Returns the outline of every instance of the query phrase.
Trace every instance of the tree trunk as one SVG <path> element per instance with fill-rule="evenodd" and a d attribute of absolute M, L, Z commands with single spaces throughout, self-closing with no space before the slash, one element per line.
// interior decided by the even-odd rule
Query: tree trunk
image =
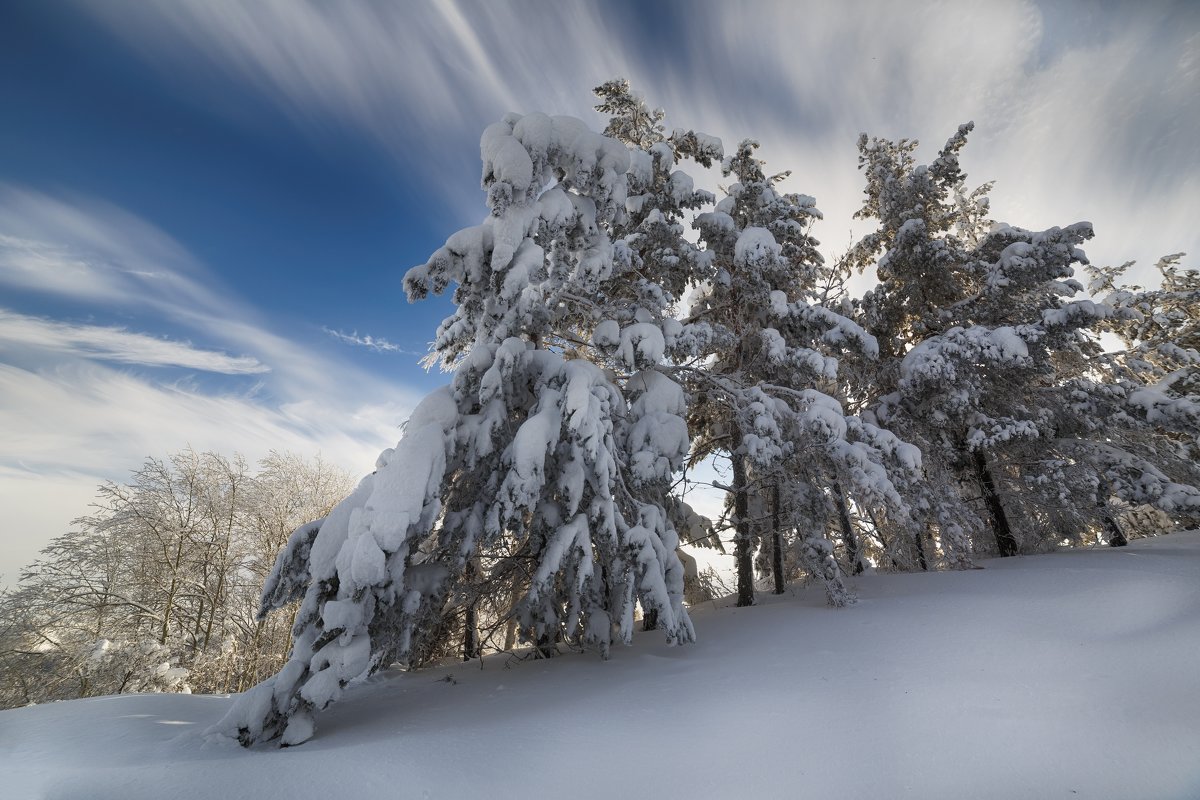
<path fill-rule="evenodd" d="M 223 569 L 219 576 L 216 590 L 211 602 L 201 650 L 207 650 L 211 639 L 218 607 L 218 603 L 223 601 L 225 575 Z"/>
<path fill-rule="evenodd" d="M 182 561 L 183 543 L 182 537 L 177 542 L 175 558 L 172 568 L 172 577 L 165 602 L 162 622 L 158 639 L 158 644 L 165 645 L 169 637 L 171 616 L 175 602 L 175 597 L 179 587 L 179 573 Z"/>
<path fill-rule="evenodd" d="M 865 507 L 865 511 L 874 531 L 875 535 L 879 542 L 883 550 L 888 556 L 893 569 L 900 569 L 900 565 L 893 550 L 887 541 L 883 533 L 880 525 L 874 514 L 869 507 Z"/>
<path fill-rule="evenodd" d="M 643 616 L 643 622 L 642 631 L 652 631 L 656 629 L 658 625 L 658 613 L 657 609 L 645 610 Z"/>
<path fill-rule="evenodd" d="M 1097 487 L 1096 500 L 1102 522 L 1109 536 L 1108 544 L 1112 547 L 1122 547 L 1128 545 L 1128 540 L 1109 507 L 1108 498 L 1111 490 L 1107 481 L 1101 476 Z"/>
<path fill-rule="evenodd" d="M 1104 524 L 1109 534 L 1109 546 L 1114 547 L 1123 547 L 1128 545 L 1128 540 L 1116 519 L 1108 512 L 1106 507 L 1103 518 Z"/>
<path fill-rule="evenodd" d="M 265 619 L 256 621 L 254 628 L 254 634 L 250 646 L 250 650 L 252 654 L 250 661 L 239 670 L 236 685 L 232 690 L 236 692 L 244 691 L 247 686 L 258 682 L 258 672 L 263 653 L 262 652 L 263 647 L 262 643 L 263 635 L 267 623 Z"/>
<path fill-rule="evenodd" d="M 552 658 L 558 654 L 554 636 L 546 632 L 538 637 L 536 643 L 536 647 L 539 657 L 544 658 Z"/>
<path fill-rule="evenodd" d="M 519 626 L 513 610 L 519 601 L 522 594 L 520 585 L 514 581 L 512 588 L 510 592 L 508 606 L 509 610 L 509 618 L 506 624 L 504 646 L 504 650 L 508 652 L 512 651 L 516 645 L 518 641 Z"/>
<path fill-rule="evenodd" d="M 206 609 L 205 598 L 201 596 L 198 603 L 198 608 L 194 622 L 191 638 L 191 649 L 194 656 L 202 649 L 200 643 L 200 630 Z"/>
<path fill-rule="evenodd" d="M 1019 546 L 1011 529 L 992 474 L 982 451 L 976 449 L 972 454 L 975 471 L 989 514 L 991 524 L 1000 556 L 1004 558 L 1019 555 Z"/>
<path fill-rule="evenodd" d="M 782 532 L 780 522 L 781 516 L 779 480 L 775 480 L 772 489 L 772 568 L 774 583 L 774 594 L 783 594 L 785 589 Z"/>
<path fill-rule="evenodd" d="M 505 652 L 510 651 L 516 646 L 517 641 L 518 623 L 514 617 L 506 622 L 504 648 Z"/>
<path fill-rule="evenodd" d="M 752 541 L 749 522 L 748 482 L 744 455 L 737 452 L 741 445 L 740 436 L 737 436 L 731 457 L 733 472 L 735 535 L 735 557 L 737 569 L 737 607 L 750 606 L 754 604 L 753 564 Z"/>
<path fill-rule="evenodd" d="M 476 603 L 473 588 L 477 581 L 478 575 L 474 560 L 467 560 L 464 566 L 463 581 L 466 586 L 464 599 L 465 603 L 464 618 L 463 646 L 462 657 L 464 661 L 469 661 L 479 656 L 480 649 Z"/>
<path fill-rule="evenodd" d="M 919 530 L 914 533 L 914 542 L 917 553 L 919 565 L 922 571 L 928 571 L 928 562 L 924 546 L 923 533 Z"/>
<path fill-rule="evenodd" d="M 851 574 L 857 575 L 865 571 L 859 548 L 850 519 L 844 493 L 839 482 L 835 481 L 832 488 L 837 509 L 841 531 L 847 554 Z"/>
<path fill-rule="evenodd" d="M 473 603 L 466 606 L 465 615 L 463 646 L 463 661 L 469 661 L 479 656 L 479 648 L 477 626 L 476 611 Z"/>

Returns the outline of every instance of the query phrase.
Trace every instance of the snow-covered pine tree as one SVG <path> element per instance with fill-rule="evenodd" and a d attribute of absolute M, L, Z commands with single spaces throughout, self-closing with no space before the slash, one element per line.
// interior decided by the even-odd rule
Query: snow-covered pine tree
<path fill-rule="evenodd" d="M 1183 253 L 1161 258 L 1155 267 L 1161 276 L 1157 289 L 1117 283 L 1132 264 L 1114 268 L 1089 268 L 1092 294 L 1104 294 L 1104 302 L 1117 312 L 1103 323 L 1103 329 L 1119 336 L 1125 345 L 1125 350 L 1109 355 L 1115 378 L 1162 393 L 1162 398 L 1144 394 L 1138 405 L 1153 422 L 1172 422 L 1183 430 L 1173 437 L 1180 449 L 1179 456 L 1200 463 L 1200 449 L 1184 432 L 1196 427 L 1197 419 L 1189 404 L 1200 398 L 1200 271 L 1179 267 Z"/>
<path fill-rule="evenodd" d="M 751 238 L 764 232 L 780 249 L 749 292 L 746 314 L 704 310 L 685 319 L 668 354 L 699 401 L 694 419 L 703 427 L 716 411 L 723 436 L 730 417 L 752 405 L 748 383 L 725 379 L 715 388 L 709 358 L 735 350 L 748 322 L 753 340 L 763 320 L 754 316 L 764 309 L 773 322 L 768 349 L 783 360 L 771 368 L 759 362 L 750 378 L 771 381 L 777 396 L 792 396 L 779 410 L 790 418 L 782 424 L 793 439 L 804 442 L 804 462 L 786 466 L 794 475 L 807 474 L 823 501 L 817 504 L 827 513 L 838 476 L 861 497 L 882 498 L 901 515 L 899 497 L 886 479 L 885 462 L 893 469 L 911 470 L 917 454 L 886 433 L 847 416 L 845 430 L 832 437 L 822 425 L 816 435 L 804 424 L 802 409 L 829 400 L 819 394 L 806 396 L 802 393 L 836 370 L 836 361 L 815 351 L 813 346 L 837 353 L 870 348 L 870 344 L 850 322 L 846 331 L 831 331 L 846 320 L 806 302 L 823 270 L 808 228 L 817 213 L 810 197 L 779 194 L 775 186 L 784 176 L 767 177 L 748 142 L 722 166 L 740 180 L 725 202 L 737 228 L 757 227 Z M 685 213 L 713 200 L 710 194 L 693 191 L 691 179 L 673 169 L 685 157 L 707 167 L 722 156 L 719 142 L 701 133 L 677 129 L 665 137 L 664 112 L 650 110 L 624 80 L 610 81 L 595 90 L 602 100 L 597 109 L 612 115 L 606 131 L 628 143 L 633 157 L 625 241 L 645 275 L 655 276 L 639 307 L 653 306 L 652 297 L 675 303 L 684 293 L 702 286 L 700 309 L 715 290 L 731 292 L 730 275 L 751 269 L 737 266 L 736 242 L 730 236 L 718 246 L 721 230 L 704 237 L 704 223 L 725 221 L 718 216 L 703 213 L 697 218 L 704 249 L 687 240 L 681 221 Z M 763 507 L 767 494 L 775 499 L 770 537 L 777 579 L 782 579 L 782 526 L 796 527 L 802 518 L 808 545 L 798 548 L 810 573 L 829 575 L 834 602 L 845 602 L 839 576 L 829 570 L 819 520 L 802 514 L 793 488 L 778 486 L 791 479 L 776 451 L 762 448 L 769 460 L 752 468 L 764 474 L 741 482 L 745 490 L 733 493 L 734 505 L 744 504 L 741 543 L 755 540 L 748 504 Z M 743 594 L 752 591 L 752 549 L 744 546 L 738 560 Z M 694 454 L 698 458 L 713 450 L 714 436 L 701 436 Z M 773 314 L 771 300 L 799 304 Z M 748 469 L 744 454 L 736 454 L 735 469 Z M 819 455 L 813 452 L 813 442 L 823 442 Z"/>
<path fill-rule="evenodd" d="M 712 256 L 685 236 L 684 216 L 716 201 L 713 193 L 696 189 L 692 178 L 678 167 L 685 159 L 707 168 L 724 156 L 721 140 L 693 130 L 677 129 L 665 137 L 662 110 L 648 111 L 642 98 L 632 91 L 624 79 L 607 82 L 593 91 L 603 100 L 595 109 L 612 115 L 604 133 L 626 143 L 631 158 L 624 215 L 615 220 L 613 235 L 630 259 L 627 280 L 610 282 L 603 300 L 619 326 L 647 320 L 634 318 L 651 314 L 655 325 L 665 325 L 664 334 L 671 340 L 665 351 L 686 359 L 712 337 L 707 325 L 684 326 L 674 320 L 678 302 L 690 287 L 713 276 Z"/>
<path fill-rule="evenodd" d="M 699 215 L 696 224 L 716 271 L 693 302 L 688 322 L 706 322 L 714 331 L 705 368 L 688 372 L 697 401 L 694 457 L 726 452 L 732 464 L 732 499 L 738 581 L 738 605 L 754 602 L 754 531 L 751 509 L 773 506 L 770 516 L 768 548 L 773 571 L 783 570 L 784 530 L 795 533 L 795 549 L 805 570 L 824 581 L 831 604 L 842 605 L 852 600 L 824 534 L 837 508 L 830 491 L 840 480 L 873 500 L 901 510 L 903 503 L 891 481 L 886 464 L 914 470 L 920 455 L 890 434 L 849 414 L 823 388 L 835 385 L 838 353 L 851 350 L 874 356 L 874 339 L 848 318 L 813 301 L 822 263 L 809 227 L 820 216 L 811 197 L 777 191 L 786 174 L 768 175 L 754 152 L 758 144 L 747 139 L 723 164 L 723 173 L 736 179 L 714 211 Z"/>
<path fill-rule="evenodd" d="M 669 642 L 688 642 L 695 636 L 682 602 L 683 574 L 676 552 L 677 535 L 662 500 L 664 487 L 688 451 L 684 392 L 657 367 L 679 326 L 627 301 L 628 325 L 615 320 L 607 297 L 624 297 L 635 267 L 631 249 L 611 233 L 626 221 L 631 155 L 623 144 L 588 130 L 578 119 L 532 114 L 508 116 L 482 134 L 483 180 L 491 213 L 483 224 L 457 232 L 425 264 L 408 272 L 404 284 L 412 301 L 454 286 L 455 312 L 439 326 L 432 356 L 455 368 L 451 385 L 430 395 L 415 410 L 397 447 L 382 454 L 373 473 L 324 520 L 295 531 L 264 591 L 263 612 L 302 595 L 290 660 L 279 673 L 243 695 L 215 731 L 235 735 L 245 744 L 280 737 L 283 745 L 302 743 L 313 734 L 313 715 L 338 698 L 347 684 L 389 664 L 418 662 L 447 636 L 449 617 L 480 593 L 503 594 L 500 613 L 515 619 L 522 639 L 549 649 L 557 640 L 606 651 L 612 642 L 630 642 L 636 604 L 655 616 Z M 610 351 L 623 376 L 578 356 L 594 343 Z"/>
<path fill-rule="evenodd" d="M 870 563 L 899 568 L 928 567 L 916 511 L 928 505 L 918 448 L 873 424 L 869 411 L 877 374 L 881 366 L 877 349 L 842 348 L 838 354 L 836 379 L 822 382 L 821 389 L 835 399 L 861 429 L 873 438 L 881 438 L 877 461 L 886 469 L 890 488 L 882 493 L 874 489 L 876 481 L 855 480 L 835 464 L 829 473 L 834 477 L 828 492 L 837 514 L 837 535 L 841 538 L 847 568 L 857 575 Z M 819 264 L 817 284 L 809 290 L 813 302 L 857 322 L 862 316 L 862 302 L 850 294 L 848 285 L 854 271 L 847 255 Z M 889 538 L 884 528 L 897 529 L 902 535 Z"/>
<path fill-rule="evenodd" d="M 627 79 L 615 77 L 592 90 L 601 101 L 594 106 L 596 110 L 610 117 L 603 134 L 623 142 L 633 149 L 649 152 L 652 147 L 665 140 L 665 112 L 661 109 L 652 109 L 647 106 L 644 97 L 638 92 L 632 89 Z"/>
<path fill-rule="evenodd" d="M 873 268 L 880 283 L 863 297 L 856 316 L 880 344 L 876 370 L 854 374 L 849 391 L 862 399 L 865 417 L 922 449 L 924 480 L 910 487 L 909 498 L 925 524 L 910 525 L 877 515 L 877 536 L 886 537 L 893 564 L 927 567 L 936 555 L 925 546 L 930 543 L 953 563 L 965 564 L 971 549 L 968 532 L 982 527 L 982 517 L 968 504 L 961 502 L 954 460 L 928 456 L 941 453 L 946 445 L 940 430 L 923 425 L 916 417 L 894 413 L 899 396 L 900 366 L 906 352 L 926 336 L 951 326 L 945 310 L 968 294 L 960 267 L 970 240 L 980 232 L 979 214 L 986 212 L 988 184 L 966 194 L 958 158 L 971 126 L 962 126 L 930 166 L 916 166 L 914 155 L 918 141 L 859 138 L 859 165 L 867 177 L 864 206 L 855 216 L 862 219 L 877 219 L 879 227 L 855 244 L 845 258 L 848 268 L 861 271 Z M 938 535 L 930 538 L 926 526 Z"/>
<path fill-rule="evenodd" d="M 598 350 L 591 355 L 619 374 L 628 375 L 634 350 L 650 344 L 656 350 L 661 335 L 663 352 L 674 364 L 694 359 L 709 346 L 714 330 L 705 323 L 683 324 L 677 320 L 679 299 L 694 285 L 712 277 L 711 256 L 685 236 L 684 215 L 715 202 L 711 192 L 696 189 L 692 178 L 677 166 L 687 159 L 705 168 L 723 156 L 721 140 L 693 130 L 677 129 L 665 136 L 664 111 L 650 110 L 625 79 L 614 79 L 593 90 L 600 100 L 595 109 L 611 115 L 604 133 L 626 143 L 630 157 L 625 215 L 614 220 L 613 237 L 630 262 L 621 278 L 607 282 L 601 293 L 590 299 L 593 316 L 601 320 L 592 339 Z M 659 481 L 653 488 L 678 530 L 690 530 L 689 542 L 706 547 L 720 541 L 683 500 L 667 495 L 667 486 Z M 657 615 L 652 610 L 644 617 L 647 629 L 657 626 Z M 640 379 L 625 384 L 634 394 L 639 393 Z M 659 364 L 659 382 L 666 375 Z"/>
<path fill-rule="evenodd" d="M 1118 283 L 1131 264 L 1115 267 L 1089 267 L 1090 290 L 1115 310 L 1101 325 L 1101 329 L 1119 336 L 1125 348 L 1100 357 L 1105 369 L 1092 368 L 1091 375 L 1102 374 L 1107 377 L 1106 399 L 1128 414 L 1128 421 L 1118 431 L 1124 451 L 1144 456 L 1166 475 L 1168 482 L 1200 487 L 1200 272 L 1178 266 L 1183 253 L 1162 257 L 1156 266 L 1161 278 L 1156 289 Z M 1156 503 L 1158 507 L 1171 506 L 1169 515 L 1181 523 L 1194 524 L 1200 513 L 1184 492 L 1159 481 L 1150 494 L 1161 488 L 1167 499 Z M 1098 505 L 1109 520 L 1115 515 L 1107 506 L 1113 480 L 1123 482 L 1119 476 L 1098 475 Z M 1125 536 L 1114 522 L 1108 522 L 1113 544 L 1121 544 Z"/>
<path fill-rule="evenodd" d="M 1074 507 L 1076 519 L 1065 526 L 1075 529 L 1096 513 L 1096 478 L 1058 483 L 1064 464 L 1088 463 L 1092 472 L 1101 471 L 1120 496 L 1150 496 L 1167 490 L 1161 479 L 1153 479 L 1156 489 L 1139 492 L 1120 477 L 1146 462 L 1111 445 L 1111 429 L 1128 421 L 1128 407 L 1108 402 L 1113 387 L 1084 376 L 1099 350 L 1087 332 L 1113 315 L 1113 308 L 1075 297 L 1083 288 L 1074 278 L 1074 265 L 1088 263 L 1079 245 L 1093 234 L 1088 222 L 1037 232 L 987 222 L 986 186 L 967 194 L 958 158 L 971 125 L 961 126 L 930 166 L 916 166 L 912 154 L 917 142 L 860 139 L 860 163 L 867 176 L 867 201 L 859 215 L 878 218 L 881 227 L 858 243 L 852 257 L 863 267 L 876 257 L 880 284 L 863 302 L 865 326 L 879 337 L 886 356 L 877 388 L 874 419 L 922 446 L 932 478 L 929 487 L 943 550 L 961 554 L 966 544 L 957 533 L 972 529 L 968 515 L 947 513 L 956 503 L 948 477 L 957 474 L 966 500 L 978 500 L 994 544 L 972 543 L 1008 556 L 1064 538 L 1063 532 L 1038 523 L 1021 532 L 1011 521 L 1003 485 L 1022 478 L 1025 498 L 1035 498 L 1039 487 L 1056 486 L 1060 493 L 1050 503 L 1062 525 L 1061 508 Z M 1062 491 L 1088 484 L 1090 498 L 1062 496 Z M 1037 522 L 1038 510 L 1026 506 L 1022 517 Z M 1022 502 L 1010 493 L 1007 502 Z"/>

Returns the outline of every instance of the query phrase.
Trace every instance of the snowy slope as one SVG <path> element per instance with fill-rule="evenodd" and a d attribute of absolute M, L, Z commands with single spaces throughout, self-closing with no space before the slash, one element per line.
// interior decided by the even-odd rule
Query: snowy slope
<path fill-rule="evenodd" d="M 228 697 L 157 695 L 106 697 L 0 712 L 0 798 L 106 798 L 507 797 L 1200 798 L 1200 531 L 1136 542 L 1131 546 L 984 562 L 985 569 L 955 573 L 864 576 L 856 581 L 861 602 L 845 610 L 826 609 L 821 588 L 800 589 L 751 609 L 699 609 L 695 615 L 699 644 L 667 649 L 652 633 L 604 663 L 589 654 L 520 663 L 502 658 L 422 672 L 378 675 L 320 717 L 317 738 L 299 748 L 245 750 L 228 741 L 205 742 L 199 733 L 228 709 Z"/>

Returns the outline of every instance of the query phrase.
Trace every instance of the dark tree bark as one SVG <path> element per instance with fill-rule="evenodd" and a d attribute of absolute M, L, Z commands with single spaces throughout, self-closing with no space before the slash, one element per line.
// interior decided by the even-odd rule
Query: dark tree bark
<path fill-rule="evenodd" d="M 477 576 L 476 570 L 473 562 L 468 562 L 465 567 L 463 575 L 468 595 L 464 613 L 464 624 L 462 657 L 464 661 L 470 661 L 480 655 L 480 650 L 476 604 L 472 587 Z"/>
<path fill-rule="evenodd" d="M 467 606 L 465 613 L 464 633 L 463 642 L 463 661 L 469 661 L 479 656 L 479 648 L 476 613 L 475 606 L 472 604 Z"/>
<path fill-rule="evenodd" d="M 1109 534 L 1109 539 L 1108 543 L 1110 547 L 1123 547 L 1128 545 L 1128 540 L 1119 524 L 1107 510 L 1107 507 L 1103 519 L 1104 525 Z"/>
<path fill-rule="evenodd" d="M 1128 540 L 1115 517 L 1112 513 L 1108 501 L 1108 497 L 1111 491 L 1108 482 L 1101 476 L 1097 487 L 1096 498 L 1100 516 L 1109 538 L 1108 544 L 1112 547 L 1122 547 L 1128 545 Z"/>
<path fill-rule="evenodd" d="M 651 631 L 656 629 L 658 624 L 658 609 L 651 609 L 643 614 L 643 631 Z"/>
<path fill-rule="evenodd" d="M 556 645 L 557 636 L 547 633 L 541 635 L 537 638 L 536 647 L 539 658 L 551 658 L 559 654 Z"/>
<path fill-rule="evenodd" d="M 857 575 L 863 572 L 864 568 L 858 543 L 851 523 L 844 493 L 839 481 L 834 481 L 832 488 L 837 509 L 842 537 L 846 550 L 851 574 Z"/>
<path fill-rule="evenodd" d="M 918 558 L 919 565 L 922 571 L 928 571 L 928 562 L 924 546 L 924 538 L 921 531 L 917 531 L 914 535 L 914 543 Z"/>
<path fill-rule="evenodd" d="M 781 526 L 780 487 L 777 479 L 772 488 L 772 568 L 774 583 L 774 594 L 782 594 L 785 590 L 785 585 L 783 559 L 783 546 Z"/>
<path fill-rule="evenodd" d="M 749 492 L 745 460 L 745 456 L 738 453 L 741 443 L 739 435 L 731 457 L 733 471 L 734 493 L 735 541 L 735 558 L 737 569 L 737 607 L 750 606 L 754 604 L 753 565 L 753 552 L 749 521 Z"/>
<path fill-rule="evenodd" d="M 976 450 L 971 453 L 976 475 L 989 515 L 1000 557 L 1011 557 L 1019 554 L 1019 545 L 1011 529 L 992 474 L 982 451 Z"/>

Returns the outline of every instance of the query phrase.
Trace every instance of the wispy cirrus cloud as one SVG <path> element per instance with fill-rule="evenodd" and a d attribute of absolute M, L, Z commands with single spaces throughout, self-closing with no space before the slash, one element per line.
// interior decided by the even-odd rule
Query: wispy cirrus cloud
<path fill-rule="evenodd" d="M 410 399 L 405 389 L 275 332 L 261 311 L 248 305 L 172 238 L 139 218 L 111 205 L 80 197 L 57 197 L 0 184 L 0 285 L 57 300 L 77 301 L 87 311 L 132 317 L 143 332 L 131 332 L 124 326 L 76 323 L 8 311 L 0 315 L 0 342 L 6 342 L 9 350 L 36 348 L 44 353 L 38 363 L 45 365 L 71 360 L 104 361 L 146 366 L 172 366 L 227 375 L 254 377 L 254 383 L 237 391 L 253 390 L 257 401 L 281 405 L 302 399 L 319 398 L 334 408 L 347 409 L 361 403 L 361 397 Z M 200 340 L 199 345 L 182 339 L 175 331 L 188 331 Z"/>
<path fill-rule="evenodd" d="M 599 4 L 569 0 L 550 5 L 531 1 L 494 3 L 483 0 L 439 0 L 427 3 L 297 2 L 279 0 L 245 3 L 234 0 L 167 0 L 96 2 L 80 0 L 86 10 L 155 65 L 187 78 L 201 93 L 225 82 L 253 92 L 317 136 L 329 130 L 350 130 L 361 134 L 408 167 L 478 175 L 476 142 L 483 128 L 509 111 L 556 110 L 560 113 L 589 113 L 590 88 L 599 81 L 625 71 L 629 62 L 619 38 L 604 36 L 610 17 Z M 483 203 L 474 181 L 451 184 L 444 196 L 475 217 Z"/>
<path fill-rule="evenodd" d="M 404 348 L 381 337 L 374 337 L 368 334 L 361 335 L 356 331 L 348 333 L 331 329 L 324 326 L 321 330 L 334 339 L 345 344 L 364 348 L 382 353 L 394 353 L 415 356 L 423 356 L 423 353 Z"/>
<path fill-rule="evenodd" d="M 817 230 L 831 255 L 864 227 L 850 220 L 862 197 L 855 142 L 859 133 L 923 139 L 927 158 L 964 121 L 978 123 L 964 162 L 975 181 L 997 180 L 992 206 L 998 218 L 1030 228 L 1091 219 L 1098 228 L 1094 254 L 1101 260 L 1142 259 L 1148 267 L 1163 252 L 1200 251 L 1200 234 L 1192 224 L 1200 194 L 1200 151 L 1194 145 L 1200 110 L 1200 8 L 1189 2 L 1101 5 L 1085 2 L 935 3 L 853 2 L 664 3 L 652 13 L 626 13 L 600 3 L 493 3 L 480 0 L 449 0 L 415 5 L 215 0 L 157 0 L 147 3 L 95 2 L 84 6 L 159 67 L 203 64 L 222 81 L 253 91 L 307 127 L 347 126 L 378 142 L 467 208 L 480 207 L 475 183 L 435 181 L 448 167 L 475 172 L 474 142 L 484 126 L 508 110 L 590 115 L 590 87 L 616 74 L 627 76 L 678 125 L 695 126 L 733 143 L 747 135 L 760 139 L 770 168 L 794 171 L 787 187 L 815 195 L 828 220 Z"/>
<path fill-rule="evenodd" d="M 161 455 L 188 446 L 229 452 L 239 451 L 255 459 L 272 449 L 314 453 L 319 450 L 336 463 L 365 473 L 371 468 L 376 451 L 395 442 L 406 409 L 402 396 L 348 409 L 333 408 L 298 397 L 278 403 L 265 402 L 253 393 L 203 390 L 188 380 L 156 381 L 140 374 L 89 361 L 72 361 L 31 369 L 0 362 L 0 425 L 4 444 L 0 467 L 46 475 L 81 471 L 92 476 L 120 478 L 148 455 Z"/>
<path fill-rule="evenodd" d="M 375 399 L 377 403 L 341 406 L 299 397 L 271 403 L 254 392 L 204 390 L 188 379 L 165 382 L 93 361 L 71 360 L 28 368 L 0 360 L 0 499 L 10 526 L 0 551 L 0 584 L 15 582 L 19 572 L 53 536 L 66 532 L 71 520 L 88 512 L 87 505 L 101 481 L 123 480 L 149 456 L 164 456 L 188 446 L 230 454 L 236 451 L 255 461 L 273 449 L 309 455 L 322 454 L 327 460 L 360 475 L 369 471 L 379 450 L 396 442 L 399 423 L 413 406 L 406 392 L 396 390 Z"/>
<path fill-rule="evenodd" d="M 269 368 L 253 357 L 231 355 L 218 351 L 194 347 L 190 343 L 129 331 L 121 327 L 69 323 L 20 314 L 0 307 L 0 349 L 13 346 L 52 351 L 56 353 L 127 364 L 154 367 L 175 367 L 231 375 L 249 375 L 268 372 Z"/>
<path fill-rule="evenodd" d="M 170 236 L 135 215 L 100 199 L 76 195 L 54 195 L 12 184 L 0 183 L 0 286 L 103 306 L 185 314 L 192 320 L 250 311 L 232 295 L 219 279 Z"/>
<path fill-rule="evenodd" d="M 383 397 L 395 388 L 369 373 L 311 352 L 310 348 L 275 332 L 260 311 L 239 298 L 222 280 L 169 235 L 129 212 L 94 198 L 70 195 L 58 196 L 0 183 L 0 287 L 73 302 L 90 311 L 106 311 L 136 318 L 143 329 L 153 324 L 162 330 L 186 330 L 203 341 L 202 350 L 228 349 L 253 359 L 271 372 L 269 388 L 283 397 L 322 396 L 336 403 L 348 402 L 367 386 Z M 329 381 L 330 374 L 340 374 L 353 380 Z"/>

